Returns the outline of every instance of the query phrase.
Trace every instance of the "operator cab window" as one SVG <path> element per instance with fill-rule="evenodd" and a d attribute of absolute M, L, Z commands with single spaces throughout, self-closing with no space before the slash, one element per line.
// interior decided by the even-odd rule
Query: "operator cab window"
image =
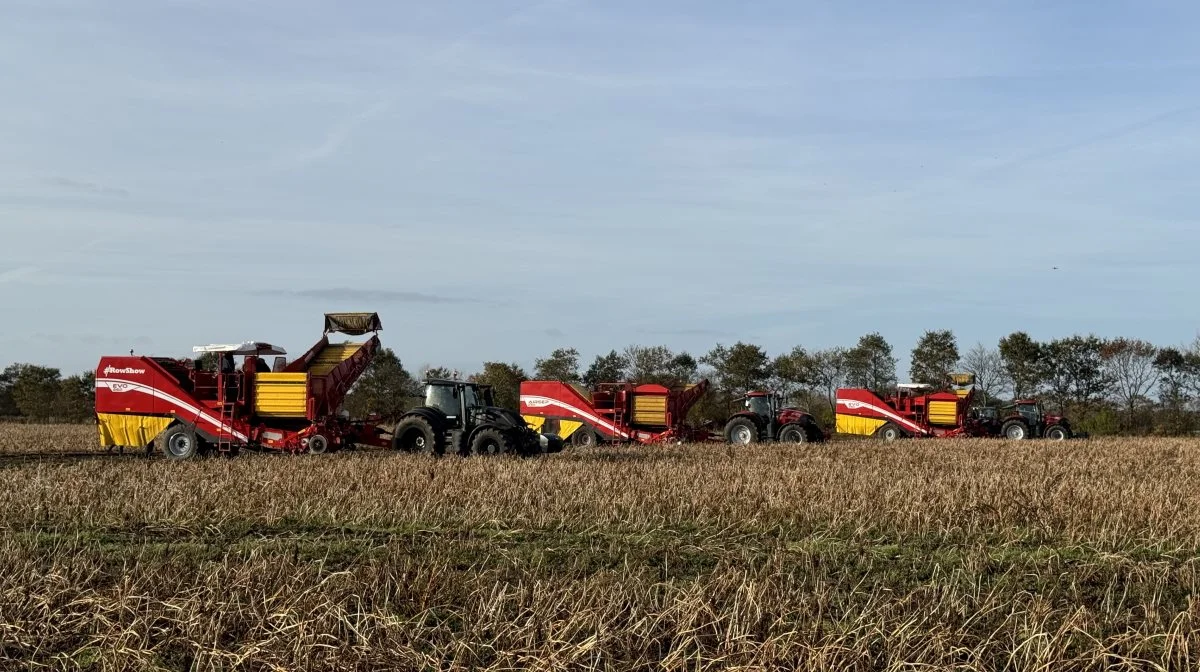
<path fill-rule="evenodd" d="M 457 399 L 454 394 L 454 388 L 446 386 L 430 386 L 427 391 L 426 402 L 426 406 L 436 408 L 444 413 L 449 417 L 457 417 L 459 409 L 459 404 Z"/>

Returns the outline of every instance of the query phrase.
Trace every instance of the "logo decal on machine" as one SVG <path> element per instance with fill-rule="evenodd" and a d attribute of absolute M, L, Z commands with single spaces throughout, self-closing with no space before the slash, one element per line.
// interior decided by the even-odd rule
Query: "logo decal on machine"
<path fill-rule="evenodd" d="M 104 375 L 121 374 L 145 374 L 146 370 L 144 369 L 138 369 L 130 367 L 122 368 L 117 368 L 110 365 L 103 370 Z"/>

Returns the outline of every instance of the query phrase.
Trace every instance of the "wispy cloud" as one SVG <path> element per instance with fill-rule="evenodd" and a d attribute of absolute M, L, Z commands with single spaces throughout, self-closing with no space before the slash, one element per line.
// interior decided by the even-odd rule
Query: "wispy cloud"
<path fill-rule="evenodd" d="M 46 184 L 66 190 L 83 193 L 107 196 L 130 197 L 130 192 L 123 188 L 114 187 L 94 182 L 70 178 L 62 176 L 57 176 L 44 179 Z"/>
<path fill-rule="evenodd" d="M 327 289 L 293 290 L 269 290 L 261 293 L 269 295 L 329 301 L 375 303 L 459 304 L 488 303 L 477 299 L 397 290 L 377 290 L 346 288 L 329 288 Z"/>
<path fill-rule="evenodd" d="M 380 101 L 340 121 L 329 130 L 319 144 L 280 157 L 272 161 L 269 167 L 273 170 L 297 170 L 325 160 L 339 153 L 353 135 L 354 131 L 368 121 L 384 113 L 391 105 L 391 101 Z"/>
<path fill-rule="evenodd" d="M 3 284 L 22 281 L 20 280 L 36 275 L 41 270 L 37 267 L 31 266 L 24 266 L 10 269 L 4 271 L 0 271 L 0 284 Z"/>

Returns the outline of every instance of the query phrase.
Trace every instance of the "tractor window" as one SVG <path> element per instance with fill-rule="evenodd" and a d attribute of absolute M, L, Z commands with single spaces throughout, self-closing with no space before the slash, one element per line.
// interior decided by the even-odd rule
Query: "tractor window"
<path fill-rule="evenodd" d="M 1022 404 L 1017 407 L 1017 411 L 1024 417 L 1026 421 L 1032 424 L 1036 424 L 1040 422 L 1042 415 L 1038 406 L 1034 404 Z"/>
<path fill-rule="evenodd" d="M 755 397 L 748 397 L 746 400 L 746 408 L 755 414 L 764 417 L 773 417 L 773 411 L 771 401 L 767 396 L 757 396 Z"/>
<path fill-rule="evenodd" d="M 454 394 L 454 388 L 449 386 L 433 385 L 429 385 L 426 391 L 426 396 L 425 405 L 431 407 L 439 409 L 447 415 L 456 417 L 460 411 L 458 400 Z"/>
<path fill-rule="evenodd" d="M 463 387 L 463 394 L 466 408 L 478 408 L 486 405 L 476 389 L 472 387 Z"/>

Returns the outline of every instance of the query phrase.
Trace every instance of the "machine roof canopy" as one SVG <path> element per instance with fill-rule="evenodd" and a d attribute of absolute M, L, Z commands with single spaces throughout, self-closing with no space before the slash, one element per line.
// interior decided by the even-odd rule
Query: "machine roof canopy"
<path fill-rule="evenodd" d="M 200 353 L 225 353 L 233 355 L 255 356 L 272 355 L 287 355 L 286 351 L 282 348 L 267 343 L 255 341 L 248 341 L 238 344 L 212 344 L 193 347 L 193 352 Z"/>

